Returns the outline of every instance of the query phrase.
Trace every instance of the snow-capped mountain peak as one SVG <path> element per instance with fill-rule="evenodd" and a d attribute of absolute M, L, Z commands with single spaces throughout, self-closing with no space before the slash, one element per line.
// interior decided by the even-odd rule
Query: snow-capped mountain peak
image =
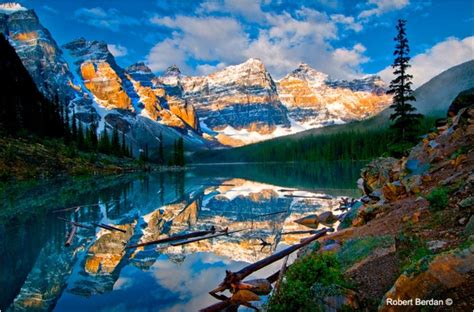
<path fill-rule="evenodd" d="M 15 2 L 9 2 L 5 3 L 1 3 L 0 6 L 0 13 L 7 14 L 11 14 L 15 12 L 22 11 L 26 11 L 27 9 L 20 4 Z"/>

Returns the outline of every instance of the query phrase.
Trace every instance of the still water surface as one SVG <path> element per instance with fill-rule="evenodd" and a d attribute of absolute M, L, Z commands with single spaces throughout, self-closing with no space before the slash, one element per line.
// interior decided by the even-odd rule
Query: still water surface
<path fill-rule="evenodd" d="M 285 232 L 308 229 L 291 221 L 304 216 L 337 208 L 341 196 L 357 197 L 358 193 L 355 187 L 362 163 L 326 163 L 315 164 L 229 165 L 198 166 L 184 172 L 140 174 L 60 180 L 38 185 L 12 185 L 0 191 L 0 310 L 9 311 L 194 311 L 216 302 L 208 293 L 222 281 L 226 270 L 236 271 L 285 247 L 296 243 L 306 235 L 281 235 Z M 181 233 L 204 230 L 212 226 L 221 229 L 227 226 L 230 230 L 247 229 L 241 232 L 181 246 L 160 247 L 156 245 L 124 250 L 124 245 L 154 240 Z M 56 218 L 61 217 L 88 225 L 94 222 L 120 226 L 127 230 L 126 234 L 99 229 L 80 228 L 70 247 L 63 246 L 71 225 Z M 281 265 L 276 263 L 252 275 L 256 277 L 266 277 L 278 270 Z M 80 205 L 92 205 L 59 213 L 52 211 Z M 327 200 L 313 197 L 329 194 Z M 262 247 L 262 240 L 271 244 Z"/>

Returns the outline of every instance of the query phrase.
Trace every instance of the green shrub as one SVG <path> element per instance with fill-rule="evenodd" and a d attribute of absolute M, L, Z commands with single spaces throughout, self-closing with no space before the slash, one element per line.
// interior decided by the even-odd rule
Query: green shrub
<path fill-rule="evenodd" d="M 337 257 L 338 261 L 344 269 L 348 268 L 354 264 L 370 255 L 376 248 L 385 248 L 389 247 L 394 244 L 394 240 L 388 236 L 381 236 L 377 237 L 367 237 L 349 240 L 344 243 L 340 251 L 338 252 Z"/>
<path fill-rule="evenodd" d="M 285 279 L 280 286 L 279 290 L 271 296 L 268 305 L 268 311 L 319 311 L 323 309 L 319 305 L 318 296 L 312 288 L 315 284 L 320 288 L 335 288 L 348 287 L 347 283 L 344 279 L 339 263 L 334 254 L 312 254 L 298 260 L 290 267 L 285 275 Z"/>
<path fill-rule="evenodd" d="M 445 209 L 448 204 L 449 198 L 449 193 L 447 189 L 443 187 L 437 187 L 439 188 L 434 188 L 431 192 L 426 198 L 429 201 L 430 205 L 430 210 L 434 211 L 438 211 L 444 209 Z"/>
<path fill-rule="evenodd" d="M 432 252 L 427 246 L 425 241 L 415 235 L 408 233 L 400 232 L 397 238 L 397 249 L 401 263 L 401 272 L 405 272 L 406 274 L 410 274 L 420 272 L 426 270 L 433 256 Z"/>

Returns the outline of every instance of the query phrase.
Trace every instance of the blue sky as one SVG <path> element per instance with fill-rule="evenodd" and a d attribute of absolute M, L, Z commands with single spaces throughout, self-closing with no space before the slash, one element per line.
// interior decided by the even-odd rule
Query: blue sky
<path fill-rule="evenodd" d="M 408 33 L 413 59 L 413 70 L 417 77 L 416 83 L 420 84 L 435 74 L 454 65 L 473 58 L 474 9 L 472 0 L 314 0 L 310 1 L 250 0 L 228 0 L 178 1 L 152 0 L 114 1 L 82 0 L 68 1 L 46 0 L 42 1 L 27 0 L 19 2 L 26 7 L 35 9 L 41 21 L 51 32 L 60 45 L 82 36 L 88 39 L 103 40 L 110 44 L 119 64 L 126 66 L 138 61 L 145 61 L 158 74 L 171 64 L 178 64 L 184 74 L 192 75 L 209 73 L 225 66 L 237 64 L 251 57 L 261 58 L 274 78 L 280 78 L 303 62 L 336 78 L 353 78 L 364 74 L 379 73 L 383 76 L 389 77 L 389 71 L 385 70 L 392 60 L 394 25 L 398 18 L 408 19 Z"/>

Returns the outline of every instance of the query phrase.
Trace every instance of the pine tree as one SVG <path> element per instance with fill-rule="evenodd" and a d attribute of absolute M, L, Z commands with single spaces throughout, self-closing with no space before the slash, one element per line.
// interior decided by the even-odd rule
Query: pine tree
<path fill-rule="evenodd" d="M 108 127 L 104 126 L 104 129 L 101 136 L 100 135 L 99 147 L 99 151 L 105 154 L 110 154 L 111 147 L 110 146 L 110 140 L 107 132 L 107 128 Z"/>
<path fill-rule="evenodd" d="M 71 127 L 72 135 L 72 139 L 77 142 L 77 124 L 75 111 L 73 108 L 72 123 Z"/>
<path fill-rule="evenodd" d="M 113 132 L 111 146 L 112 144 L 112 154 L 119 156 L 121 155 L 121 149 L 120 144 L 118 131 L 117 127 L 114 127 Z"/>
<path fill-rule="evenodd" d="M 77 141 L 78 147 L 80 150 L 84 150 L 85 148 L 85 142 L 83 129 L 82 122 L 79 121 L 78 123 L 77 136 Z"/>
<path fill-rule="evenodd" d="M 97 151 L 98 146 L 97 129 L 97 125 L 94 123 L 92 123 L 88 131 L 88 140 L 92 151 Z"/>
<path fill-rule="evenodd" d="M 164 154 L 163 137 L 162 133 L 160 131 L 159 138 L 159 142 L 158 158 L 158 162 L 161 166 L 162 165 L 165 163 Z"/>
<path fill-rule="evenodd" d="M 122 131 L 121 148 L 121 154 L 124 156 L 128 157 L 129 155 L 127 148 L 126 142 L 125 133 L 126 132 Z"/>
<path fill-rule="evenodd" d="M 184 152 L 184 141 L 182 137 L 180 137 L 177 142 L 177 165 L 182 167 L 185 165 Z"/>
<path fill-rule="evenodd" d="M 65 105 L 64 108 L 64 141 L 67 146 L 70 143 L 71 139 L 71 132 L 70 125 L 69 114 L 67 105 Z"/>
<path fill-rule="evenodd" d="M 409 60 L 410 60 L 409 53 L 410 51 L 406 34 L 406 20 L 399 19 L 396 28 L 399 34 L 393 39 L 397 42 L 394 53 L 395 59 L 393 65 L 395 78 L 391 82 L 387 93 L 393 94 L 393 104 L 390 106 L 394 111 L 389 118 L 395 122 L 391 126 L 394 136 L 393 135 L 392 149 L 394 153 L 399 153 L 403 151 L 411 145 L 416 142 L 420 120 L 423 115 L 415 113 L 416 108 L 409 103 L 416 100 L 411 89 L 413 75 L 407 73 L 407 69 L 410 67 Z"/>

